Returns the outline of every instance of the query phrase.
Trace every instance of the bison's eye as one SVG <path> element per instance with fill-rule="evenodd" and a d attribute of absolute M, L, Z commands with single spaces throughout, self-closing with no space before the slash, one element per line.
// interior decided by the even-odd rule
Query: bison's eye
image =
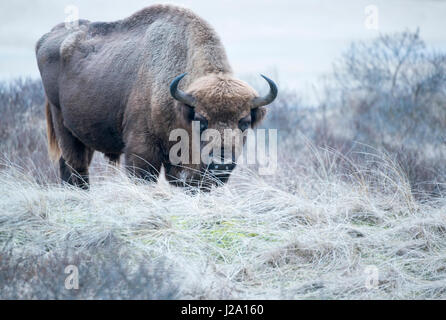
<path fill-rule="evenodd" d="M 247 130 L 251 125 L 251 115 L 249 115 L 243 118 L 239 121 L 239 125 L 238 125 L 240 130 L 243 131 Z"/>
<path fill-rule="evenodd" d="M 194 117 L 194 121 L 199 121 L 200 123 L 200 132 L 202 132 L 208 128 L 208 122 L 206 118 L 198 113 L 195 113 Z"/>

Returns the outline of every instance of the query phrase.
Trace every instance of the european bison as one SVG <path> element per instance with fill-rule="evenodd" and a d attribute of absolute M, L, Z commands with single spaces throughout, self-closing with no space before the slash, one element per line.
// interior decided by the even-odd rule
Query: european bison
<path fill-rule="evenodd" d="M 169 150 L 177 141 L 168 141 L 171 130 L 181 128 L 191 133 L 193 121 L 199 121 L 201 131 L 212 127 L 223 134 L 224 129 L 246 129 L 260 123 L 266 112 L 264 106 L 272 102 L 277 94 L 277 88 L 273 81 L 263 76 L 270 86 L 270 92 L 262 98 L 247 83 L 234 78 L 223 46 L 218 36 L 209 24 L 189 10 L 169 5 L 155 5 L 143 9 L 128 18 L 114 22 L 91 22 L 80 19 L 77 28 L 68 28 L 63 23 L 56 26 L 39 40 L 36 46 L 36 55 L 47 99 L 46 109 L 49 152 L 52 159 L 59 162 L 62 181 L 88 189 L 88 170 L 94 151 L 101 151 L 112 161 L 117 161 L 124 152 L 126 166 L 136 176 L 155 181 L 164 165 L 166 177 L 171 183 L 202 186 L 204 181 L 226 181 L 235 165 L 234 158 L 230 165 L 224 167 L 225 173 L 219 175 L 214 163 L 188 163 L 173 164 L 169 159 Z M 233 148 L 233 141 L 222 141 L 222 147 Z M 212 172 L 211 178 L 206 178 L 208 172 Z"/>

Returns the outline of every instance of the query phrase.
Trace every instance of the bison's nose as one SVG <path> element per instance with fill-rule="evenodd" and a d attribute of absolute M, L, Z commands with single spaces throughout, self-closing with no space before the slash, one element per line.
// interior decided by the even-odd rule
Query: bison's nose
<path fill-rule="evenodd" d="M 210 171 L 231 171 L 235 168 L 236 164 L 235 162 L 232 162 L 228 164 L 223 163 L 219 163 L 211 162 L 208 167 Z"/>
<path fill-rule="evenodd" d="M 223 173 L 227 173 L 233 170 L 236 166 L 236 161 L 235 157 L 233 153 L 231 154 L 229 159 L 224 157 L 224 151 L 223 147 L 221 151 L 221 155 L 218 159 L 212 154 L 211 153 L 212 160 L 208 167 L 210 171 L 218 174 L 219 172 Z"/>

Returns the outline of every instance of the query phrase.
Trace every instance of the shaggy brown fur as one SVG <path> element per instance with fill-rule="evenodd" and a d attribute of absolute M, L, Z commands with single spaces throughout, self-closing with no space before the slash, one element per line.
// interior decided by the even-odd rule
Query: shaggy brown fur
<path fill-rule="evenodd" d="M 177 75 L 188 72 L 178 88 L 196 97 L 195 112 L 208 120 L 210 127 L 221 131 L 225 128 L 236 128 L 241 118 L 251 114 L 253 126 L 262 119 L 266 112 L 264 107 L 253 108 L 251 100 L 258 95 L 248 84 L 234 78 L 224 48 L 214 30 L 202 19 L 189 10 L 169 5 L 155 5 L 144 9 L 123 20 L 108 23 L 80 20 L 77 29 L 66 29 L 64 24 L 59 24 L 41 38 L 36 45 L 37 61 L 48 100 L 47 109 L 49 150 L 52 157 L 58 157 L 60 149 L 60 167 L 62 179 L 70 183 L 86 187 L 88 182 L 88 166 L 94 151 L 103 152 L 113 162 L 124 152 L 126 165 L 132 173 L 147 179 L 156 180 L 162 165 L 166 170 L 166 175 L 172 183 L 185 176 L 192 183 L 201 179 L 201 165 L 188 165 L 186 169 L 171 165 L 168 158 L 169 150 L 174 143 L 167 140 L 172 129 L 183 128 L 191 132 L 191 121 L 185 115 L 190 108 L 172 98 L 169 93 L 169 84 Z"/>

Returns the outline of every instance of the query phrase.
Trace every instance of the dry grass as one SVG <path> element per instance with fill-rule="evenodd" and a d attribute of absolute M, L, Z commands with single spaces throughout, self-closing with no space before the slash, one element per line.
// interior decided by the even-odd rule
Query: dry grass
<path fill-rule="evenodd" d="M 10 260 L 55 252 L 67 247 L 80 255 L 91 250 L 105 250 L 119 243 L 120 250 L 100 264 L 106 268 L 121 257 L 120 252 L 126 252 L 129 265 L 124 271 L 129 278 L 135 277 L 135 269 L 143 260 L 148 263 L 167 262 L 171 275 L 167 279 L 180 288 L 174 297 L 193 298 L 225 298 L 360 299 L 377 298 L 403 299 L 424 298 L 431 299 L 444 298 L 446 289 L 446 219 L 444 215 L 446 204 L 443 198 L 424 203 L 416 202 L 406 178 L 394 163 L 384 156 L 371 156 L 376 166 L 367 169 L 335 153 L 308 145 L 305 160 L 288 168 L 283 167 L 274 177 L 260 177 L 246 168 L 237 169 L 228 185 L 208 193 L 195 193 L 169 186 L 164 180 L 155 185 L 132 181 L 119 170 L 110 168 L 94 176 L 92 187 L 88 192 L 55 185 L 43 186 L 13 167 L 0 172 L 0 243 L 7 244 L 13 253 Z M 370 278 L 370 266 L 378 268 L 378 279 Z M 82 298 L 102 297 L 90 289 Z"/>

